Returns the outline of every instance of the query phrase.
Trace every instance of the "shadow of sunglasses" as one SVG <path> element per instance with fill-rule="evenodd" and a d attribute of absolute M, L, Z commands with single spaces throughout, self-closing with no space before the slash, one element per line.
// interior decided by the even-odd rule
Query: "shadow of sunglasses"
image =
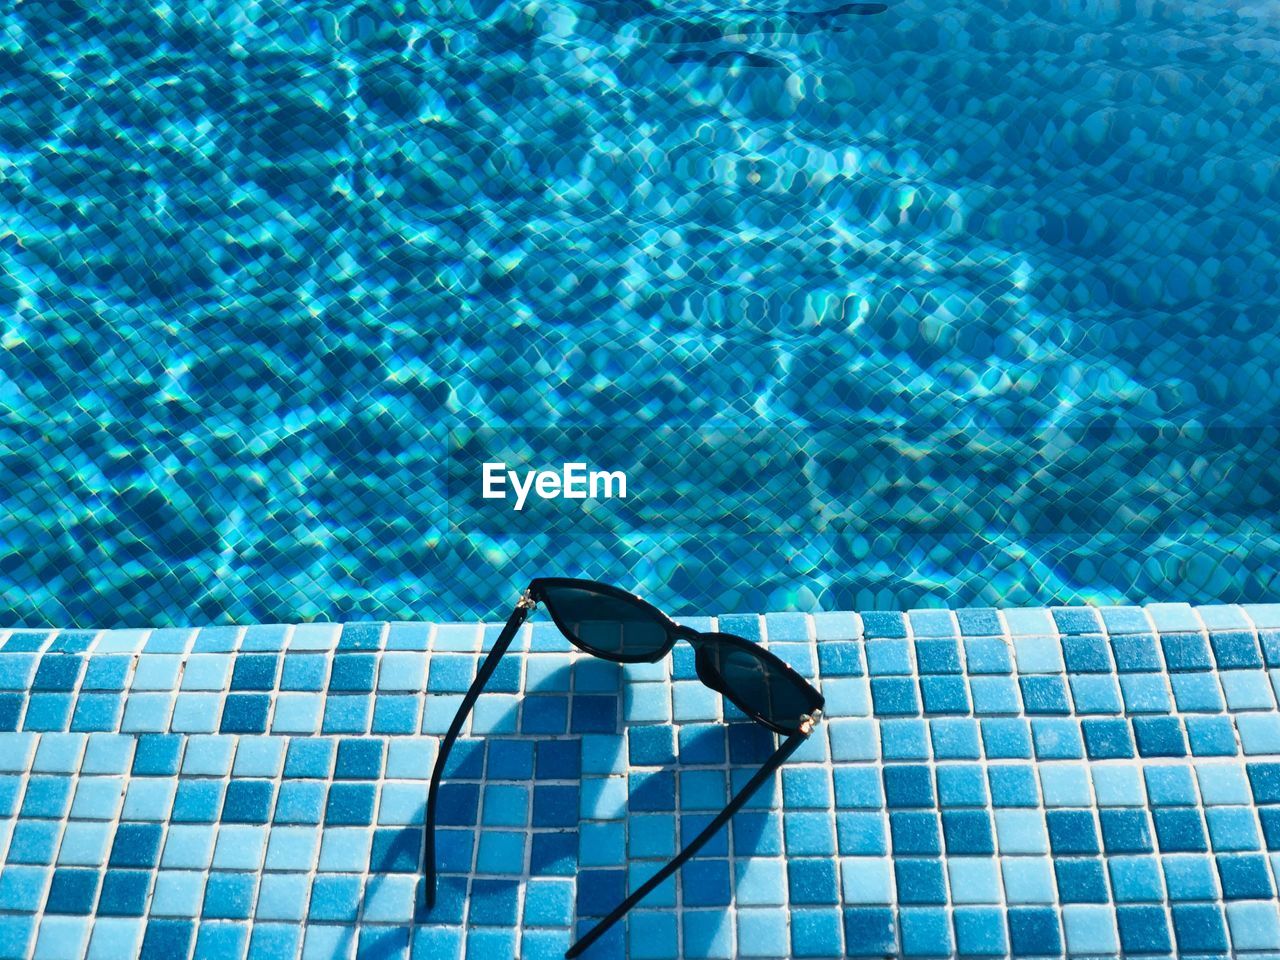
<path fill-rule="evenodd" d="M 674 857 L 568 949 L 566 958 L 576 957 L 699 851 L 802 744 L 820 719 L 824 700 L 820 692 L 777 656 L 745 638 L 725 633 L 702 632 L 679 624 L 640 597 L 607 584 L 568 578 L 537 578 L 525 590 L 475 676 L 441 744 L 429 786 L 424 835 L 424 896 L 428 910 L 434 907 L 436 895 L 435 830 L 437 801 L 441 778 L 451 750 L 476 700 L 531 611 L 542 602 L 565 637 L 585 653 L 619 663 L 658 662 L 683 638 L 695 648 L 695 666 L 699 680 L 728 699 L 748 717 L 786 738 L 712 821 Z"/>

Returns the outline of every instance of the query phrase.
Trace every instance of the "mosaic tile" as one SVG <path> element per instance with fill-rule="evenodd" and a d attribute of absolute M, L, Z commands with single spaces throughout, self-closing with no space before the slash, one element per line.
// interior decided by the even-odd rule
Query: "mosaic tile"
<path fill-rule="evenodd" d="M 419 696 L 399 672 L 438 681 L 421 710 L 447 723 L 473 662 L 473 628 L 444 631 L 441 655 L 420 648 L 441 631 L 347 626 L 304 632 L 299 653 L 279 652 L 298 637 L 287 628 L 217 632 L 205 638 L 142 632 L 110 641 L 105 652 L 43 652 L 50 661 L 35 693 L 71 697 L 70 716 L 106 682 L 144 706 L 131 717 L 126 706 L 97 731 L 32 730 L 0 734 L 0 805 L 11 818 L 0 837 L 0 918 L 23 956 L 108 956 L 108 936 L 148 956 L 268 955 L 270 951 L 393 951 L 513 949 L 534 956 L 562 950 L 586 918 L 602 915 L 704 825 L 771 749 L 770 739 L 751 723 L 722 724 L 683 661 L 667 672 L 620 671 L 562 655 L 548 670 L 509 671 L 493 697 L 519 723 L 460 741 L 441 794 L 439 852 L 446 882 L 437 911 L 422 917 L 416 904 L 423 810 L 437 735 L 418 733 L 418 705 L 399 727 L 379 707 Z M 1142 617 L 1064 608 L 1028 615 L 925 611 L 810 620 L 793 616 L 753 619 L 801 670 L 820 677 L 832 719 L 704 852 L 637 909 L 612 948 L 657 956 L 714 956 L 983 956 L 1275 950 L 1280 931 L 1271 849 L 1280 849 L 1280 778 L 1273 684 L 1240 608 L 1201 613 L 1173 607 Z M 154 640 L 155 668 L 111 673 L 96 663 Z M 212 725 L 191 730 L 179 707 L 184 696 L 218 697 Z"/>

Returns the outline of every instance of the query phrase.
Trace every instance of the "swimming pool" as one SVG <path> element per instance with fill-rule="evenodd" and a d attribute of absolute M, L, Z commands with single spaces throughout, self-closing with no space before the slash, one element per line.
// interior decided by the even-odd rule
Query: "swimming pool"
<path fill-rule="evenodd" d="M 1 103 L 0 624 L 62 627 L 487 616 L 531 575 L 557 573 L 620 581 L 690 610 L 899 609 L 937 605 L 1268 600 L 1279 572 L 1275 234 L 1277 193 L 1276 12 L 1265 4 L 899 2 L 884 11 L 764 0 L 751 4 L 435 0 L 397 4 L 25 4 L 5 12 Z M 453 523 L 444 479 L 453 428 L 525 425 L 569 431 L 620 426 L 649 433 L 653 456 L 701 448 L 724 474 L 706 485 L 655 470 L 643 488 L 677 523 L 639 512 L 598 533 L 509 534 L 500 522 Z M 706 437 L 756 437 L 749 470 L 731 469 L 742 445 Z M 638 449 L 620 438 L 596 452 L 606 467 Z M 742 488 L 741 509 L 723 513 L 727 493 Z"/>

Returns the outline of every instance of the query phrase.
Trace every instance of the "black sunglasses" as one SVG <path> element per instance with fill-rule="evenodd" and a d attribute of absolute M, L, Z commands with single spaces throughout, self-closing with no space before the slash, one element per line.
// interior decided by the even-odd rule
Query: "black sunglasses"
<path fill-rule="evenodd" d="M 747 716 L 787 738 L 714 820 L 668 863 L 633 892 L 618 907 L 569 948 L 566 958 L 576 957 L 707 843 L 801 744 L 821 717 L 824 699 L 816 689 L 781 659 L 749 640 L 730 634 L 700 632 L 679 624 L 644 600 L 619 588 L 587 580 L 563 578 L 537 578 L 530 583 L 480 667 L 442 743 L 430 782 L 424 839 L 425 896 L 428 909 L 434 906 L 436 893 L 434 838 L 437 792 L 448 754 L 479 694 L 530 612 L 540 603 L 545 605 L 558 628 L 570 642 L 591 655 L 620 663 L 655 662 L 666 656 L 680 638 L 694 646 L 696 673 L 703 683 L 724 696 Z"/>

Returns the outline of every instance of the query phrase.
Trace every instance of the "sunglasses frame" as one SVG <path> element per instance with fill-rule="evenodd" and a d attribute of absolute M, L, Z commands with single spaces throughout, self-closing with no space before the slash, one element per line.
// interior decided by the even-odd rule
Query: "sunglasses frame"
<path fill-rule="evenodd" d="M 659 662 L 670 654 L 680 639 L 688 640 L 697 651 L 695 664 L 701 681 L 734 704 L 741 712 L 777 733 L 786 735 L 809 731 L 803 729 L 806 723 L 812 728 L 824 704 L 824 698 L 808 681 L 777 656 L 754 642 L 732 634 L 717 632 L 702 632 L 677 623 L 659 609 L 638 596 L 616 587 L 588 580 L 556 577 L 534 579 L 520 601 L 532 601 L 531 611 L 539 602 L 543 605 L 562 634 L 579 649 L 593 656 L 619 663 Z M 629 602 L 642 608 L 664 627 L 667 633 L 667 643 L 652 655 L 627 657 L 600 651 L 580 641 L 558 615 L 553 605 L 546 600 L 544 590 L 565 587 L 586 590 Z M 704 660 L 701 653 L 704 646 L 711 643 L 742 649 L 811 694 L 810 712 L 801 717 L 801 724 L 795 728 L 779 725 L 762 713 L 744 704 Z"/>
<path fill-rule="evenodd" d="M 820 692 L 777 656 L 746 639 L 732 634 L 704 633 L 679 624 L 640 597 L 607 584 L 572 578 L 535 578 L 525 590 L 477 672 L 439 748 L 430 781 L 423 834 L 424 898 L 427 911 L 433 908 L 436 900 L 435 828 L 438 793 L 447 758 L 475 702 L 526 619 L 541 600 L 547 606 L 558 629 L 576 647 L 593 656 L 616 662 L 657 662 L 670 653 L 677 640 L 685 638 L 697 649 L 695 664 L 701 681 L 730 701 L 749 718 L 786 737 L 769 758 L 737 792 L 715 818 L 674 857 L 626 897 L 609 915 L 600 920 L 567 949 L 566 958 L 575 958 L 698 852 L 766 782 L 771 782 L 777 770 L 807 738 L 821 718 L 825 701 Z M 643 656 L 625 657 L 598 651 L 578 641 L 545 600 L 545 589 L 563 586 L 587 590 L 638 605 L 667 630 L 667 640 L 658 651 Z M 806 689 L 813 705 L 795 729 L 776 724 L 757 711 L 744 708 L 703 656 L 703 649 L 710 643 L 741 648 Z"/>

